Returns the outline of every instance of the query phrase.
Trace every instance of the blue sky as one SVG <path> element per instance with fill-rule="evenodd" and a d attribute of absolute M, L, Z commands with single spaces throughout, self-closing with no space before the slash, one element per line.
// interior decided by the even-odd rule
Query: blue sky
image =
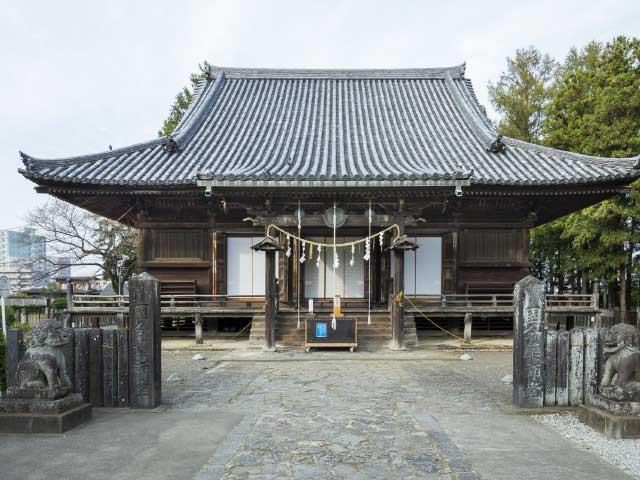
<path fill-rule="evenodd" d="M 640 35 L 640 7 L 637 0 L 603 1 L 447 1 L 293 1 L 283 0 L 171 1 L 154 0 L 85 2 L 73 1 L 0 0 L 0 45 L 3 69 L 0 78 L 0 159 L 3 169 L 0 178 L 0 228 L 20 227 L 25 212 L 47 198 L 34 192 L 33 185 L 16 173 L 20 165 L 17 152 L 21 149 L 33 156 L 47 158 L 87 153 L 123 146 L 155 136 L 175 95 L 201 60 L 224 66 L 347 68 L 420 67 L 446 66 L 467 62 L 467 76 L 472 79 L 480 100 L 488 109 L 487 82 L 496 80 L 505 66 L 505 58 L 519 48 L 532 44 L 560 60 L 572 46 L 581 46 L 591 40 L 607 40 L 617 35 Z"/>

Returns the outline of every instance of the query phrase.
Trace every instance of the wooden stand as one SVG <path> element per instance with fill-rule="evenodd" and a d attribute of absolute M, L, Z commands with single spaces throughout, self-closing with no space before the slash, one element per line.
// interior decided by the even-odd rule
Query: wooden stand
<path fill-rule="evenodd" d="M 305 322 L 305 349 L 308 353 L 311 347 L 342 347 L 349 348 L 352 353 L 358 345 L 357 340 L 357 318 L 344 318 L 336 319 L 336 331 L 331 328 L 332 317 L 319 317 L 317 318 L 307 318 Z"/>

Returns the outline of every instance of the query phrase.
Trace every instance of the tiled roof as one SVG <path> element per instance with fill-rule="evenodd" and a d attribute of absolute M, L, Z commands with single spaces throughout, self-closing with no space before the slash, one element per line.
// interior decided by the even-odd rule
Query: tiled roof
<path fill-rule="evenodd" d="M 115 185 L 185 185 L 201 183 L 212 185 L 287 185 L 291 186 L 390 185 L 427 185 L 464 180 L 477 184 L 528 185 L 577 184 L 632 179 L 640 176 L 640 156 L 626 159 L 606 159 L 569 153 L 498 136 L 476 99 L 470 80 L 464 78 L 464 65 L 450 68 L 381 70 L 289 70 L 212 68 L 207 79 L 202 81 L 192 106 L 170 138 L 160 138 L 108 152 L 55 160 L 40 160 L 21 153 L 25 166 L 22 174 L 38 183 L 47 181 Z"/>

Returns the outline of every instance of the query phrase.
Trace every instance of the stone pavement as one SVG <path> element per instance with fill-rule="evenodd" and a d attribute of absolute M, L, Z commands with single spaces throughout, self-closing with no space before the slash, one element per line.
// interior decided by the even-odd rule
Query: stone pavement
<path fill-rule="evenodd" d="M 205 351 L 206 361 L 190 360 L 194 352 L 163 352 L 163 406 L 154 412 L 130 413 L 98 409 L 95 421 L 64 436 L 48 437 L 0 436 L 0 478 L 105 478 L 288 479 L 378 479 L 537 479 L 542 478 L 579 479 L 629 478 L 625 475 L 527 416 L 514 414 L 511 409 L 511 388 L 499 380 L 512 369 L 510 352 L 474 352 L 475 361 L 458 361 L 459 352 L 359 353 L 327 352 L 266 354 L 244 351 Z"/>

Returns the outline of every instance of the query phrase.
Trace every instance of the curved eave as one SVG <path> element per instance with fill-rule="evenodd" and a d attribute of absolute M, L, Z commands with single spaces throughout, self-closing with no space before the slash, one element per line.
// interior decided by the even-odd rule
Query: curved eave
<path fill-rule="evenodd" d="M 194 100 L 170 137 L 152 139 L 124 147 L 90 154 L 52 159 L 45 159 L 33 157 L 19 150 L 19 155 L 28 172 L 38 168 L 52 168 L 65 167 L 118 157 L 143 151 L 162 145 L 166 146 L 168 140 L 176 143 L 178 149 L 182 148 L 187 144 L 206 117 L 215 101 L 216 96 L 224 79 L 224 75 L 220 75 L 215 81 L 203 80 L 196 88 Z M 50 178 L 57 179 L 55 176 Z"/>
<path fill-rule="evenodd" d="M 640 171 L 640 155 L 629 157 L 616 158 L 592 156 L 572 152 L 530 143 L 509 137 L 502 137 L 505 144 L 545 154 L 551 156 L 603 167 L 610 168 L 618 168 L 630 170 L 636 170 Z"/>

